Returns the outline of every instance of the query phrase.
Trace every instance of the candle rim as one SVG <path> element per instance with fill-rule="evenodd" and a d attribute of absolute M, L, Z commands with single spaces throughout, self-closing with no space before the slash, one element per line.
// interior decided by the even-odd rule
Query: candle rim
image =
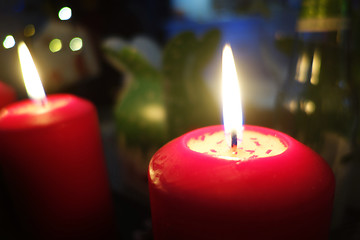
<path fill-rule="evenodd" d="M 27 99 L 13 103 L 8 105 L 0 111 L 0 131 L 15 131 L 22 130 L 47 127 L 50 125 L 66 122 L 76 118 L 81 115 L 91 111 L 95 108 L 92 103 L 84 99 L 71 94 L 61 93 L 47 96 L 48 104 L 45 106 L 40 106 L 30 99 Z M 59 98 L 65 101 L 61 104 L 55 105 L 51 103 L 54 101 L 58 101 Z M 24 112 L 18 109 L 24 107 L 30 107 L 33 111 L 25 110 Z M 66 111 L 70 114 L 59 114 L 63 111 Z"/>

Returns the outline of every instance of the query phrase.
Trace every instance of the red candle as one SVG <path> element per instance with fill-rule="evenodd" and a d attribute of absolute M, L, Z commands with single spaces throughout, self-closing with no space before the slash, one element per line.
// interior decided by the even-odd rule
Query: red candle
<path fill-rule="evenodd" d="M 9 105 L 0 112 L 0 140 L 1 164 L 5 179 L 8 185 L 13 198 L 15 207 L 30 238 L 39 239 L 110 239 L 114 232 L 112 203 L 101 143 L 97 116 L 94 105 L 83 99 L 67 94 L 51 95 L 46 100 L 37 98 L 42 105 L 30 100 L 26 100 Z"/>
<path fill-rule="evenodd" d="M 253 126 L 245 126 L 244 133 L 244 140 L 235 154 L 226 151 L 223 145 L 224 134 L 222 126 L 213 126 L 196 130 L 186 134 L 172 141 L 159 150 L 152 158 L 149 168 L 149 183 L 151 207 L 154 236 L 156 240 L 175 239 L 292 239 L 327 239 L 331 214 L 334 189 L 334 177 L 329 167 L 315 152 L 287 135 L 271 129 Z M 193 142 L 200 147 L 199 151 L 191 149 Z M 268 135 L 273 138 L 267 139 Z M 247 145 L 242 148 L 242 144 Z"/>
<path fill-rule="evenodd" d="M 235 107 L 224 106 L 224 114 L 225 132 L 222 126 L 212 126 L 192 131 L 168 143 L 157 152 L 150 161 L 148 174 L 154 240 L 179 239 L 195 240 L 202 239 L 224 239 L 228 240 L 237 239 L 327 239 L 329 230 L 334 191 L 334 177 L 331 170 L 323 159 L 309 148 L 292 138 L 280 132 L 271 129 L 253 126 L 242 127 L 242 116 L 235 111 L 241 108 L 240 97 L 225 93 L 223 95 L 230 98 L 224 100 L 224 104 L 235 104 Z M 223 87 L 226 91 L 239 91 L 234 63 L 226 70 L 232 74 L 225 76 L 226 82 Z M 227 64 L 234 61 L 222 61 Z"/>
<path fill-rule="evenodd" d="M 0 82 L 0 109 L 5 106 L 14 101 L 15 101 L 16 97 L 15 91 L 9 86 L 6 84 L 2 82 Z"/>

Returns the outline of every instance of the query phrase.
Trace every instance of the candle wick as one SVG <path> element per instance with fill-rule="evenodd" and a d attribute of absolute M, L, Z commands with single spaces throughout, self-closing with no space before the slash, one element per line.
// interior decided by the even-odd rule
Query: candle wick
<path fill-rule="evenodd" d="M 39 106 L 44 107 L 46 106 L 47 102 L 47 98 L 45 97 L 46 98 L 42 98 L 38 100 L 36 100 L 36 102 Z"/>
<path fill-rule="evenodd" d="M 237 147 L 237 135 L 236 131 L 232 131 L 231 134 L 231 149 L 234 151 L 236 151 Z"/>

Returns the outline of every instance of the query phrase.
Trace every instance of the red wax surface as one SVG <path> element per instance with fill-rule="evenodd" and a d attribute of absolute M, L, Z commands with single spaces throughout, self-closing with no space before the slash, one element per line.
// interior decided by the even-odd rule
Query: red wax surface
<path fill-rule="evenodd" d="M 14 89 L 13 89 L 9 86 L 2 82 L 0 82 L 0 109 L 9 104 L 12 102 L 14 102 L 16 98 L 16 95 Z"/>
<path fill-rule="evenodd" d="M 284 152 L 276 156 L 239 161 L 228 160 L 193 151 L 187 147 L 188 140 L 209 133 L 217 132 L 222 130 L 223 126 L 211 126 L 190 132 L 170 142 L 160 149 L 152 158 L 149 167 L 149 184 L 154 240 L 183 239 L 191 240 L 208 239 L 253 239 L 328 239 L 334 191 L 334 178 L 331 170 L 321 157 L 304 145 L 292 138 L 275 130 L 253 126 L 245 126 L 245 130 L 255 131 L 268 135 L 276 136 L 288 147 Z"/>
<path fill-rule="evenodd" d="M 0 161 L 4 176 L 14 200 L 14 204 L 24 228 L 28 231 L 28 239 L 110 239 L 114 232 L 112 203 L 102 148 L 96 111 L 91 103 L 83 99 L 66 94 L 48 96 L 48 103 L 44 106 L 39 106 L 28 100 L 9 105 L 0 112 Z"/>

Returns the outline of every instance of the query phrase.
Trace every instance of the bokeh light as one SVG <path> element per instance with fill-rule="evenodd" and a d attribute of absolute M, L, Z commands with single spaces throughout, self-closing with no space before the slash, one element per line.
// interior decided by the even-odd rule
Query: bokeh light
<path fill-rule="evenodd" d="M 49 47 L 50 51 L 54 53 L 60 51 L 62 47 L 62 43 L 60 39 L 54 39 L 49 43 Z"/>
<path fill-rule="evenodd" d="M 62 7 L 64 8 L 61 8 L 58 14 L 59 19 L 62 20 L 69 20 L 72 16 L 72 12 L 71 8 L 67 7 Z"/>
<path fill-rule="evenodd" d="M 81 38 L 77 37 L 74 38 L 70 41 L 69 46 L 72 51 L 79 51 L 83 46 L 83 42 Z"/>
<path fill-rule="evenodd" d="M 11 35 L 7 35 L 4 40 L 3 42 L 3 46 L 5 49 L 9 49 L 15 46 L 15 42 L 16 44 L 14 37 Z"/>
<path fill-rule="evenodd" d="M 24 31 L 24 36 L 26 37 L 30 37 L 34 35 L 35 33 L 35 26 L 33 24 L 29 24 L 25 26 Z"/>

